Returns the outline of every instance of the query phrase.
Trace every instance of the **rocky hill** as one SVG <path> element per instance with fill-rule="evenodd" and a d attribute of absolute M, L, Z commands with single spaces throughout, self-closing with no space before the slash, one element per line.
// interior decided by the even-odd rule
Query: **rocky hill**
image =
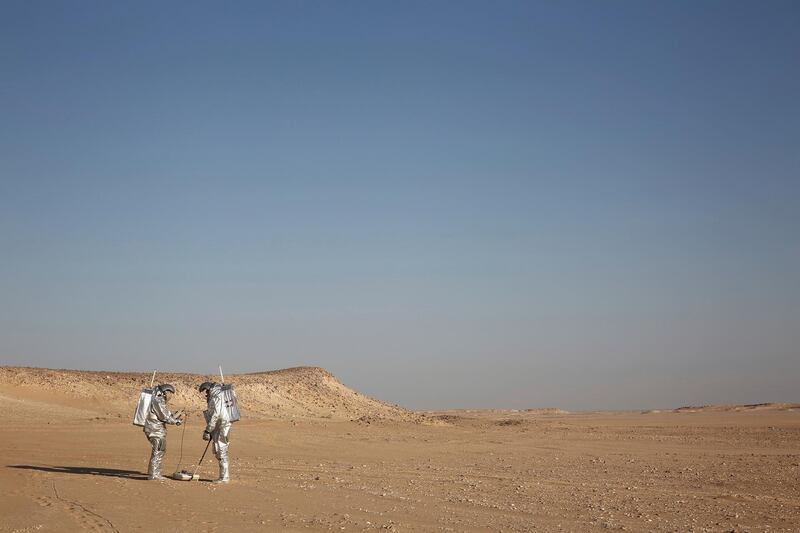
<path fill-rule="evenodd" d="M 281 370 L 225 376 L 226 382 L 234 384 L 243 418 L 318 418 L 356 420 L 417 420 L 418 416 L 409 410 L 368 397 L 344 385 L 330 373 L 320 367 L 298 367 Z M 132 416 L 141 389 L 149 385 L 151 375 L 142 373 L 66 370 L 19 367 L 0 367 L 0 384 L 7 395 L 37 399 L 41 402 L 67 403 L 84 409 L 122 416 Z M 197 390 L 198 384 L 204 381 L 219 381 L 219 376 L 181 373 L 157 373 L 155 383 L 171 383 L 177 390 L 171 403 L 174 411 L 181 408 L 191 412 L 199 412 L 206 406 L 203 397 Z"/>

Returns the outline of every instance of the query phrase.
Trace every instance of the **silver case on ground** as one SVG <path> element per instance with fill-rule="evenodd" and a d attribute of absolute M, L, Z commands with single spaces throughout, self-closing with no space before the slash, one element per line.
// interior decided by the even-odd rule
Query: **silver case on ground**
<path fill-rule="evenodd" d="M 134 414 L 133 425 L 140 426 L 144 426 L 149 412 L 152 401 L 154 389 L 152 388 L 146 388 L 141 391 L 137 406 Z"/>
<path fill-rule="evenodd" d="M 238 401 L 232 384 L 223 384 L 221 390 L 221 392 L 224 406 L 228 413 L 230 422 L 235 422 L 240 420 L 240 412 L 238 406 Z"/>

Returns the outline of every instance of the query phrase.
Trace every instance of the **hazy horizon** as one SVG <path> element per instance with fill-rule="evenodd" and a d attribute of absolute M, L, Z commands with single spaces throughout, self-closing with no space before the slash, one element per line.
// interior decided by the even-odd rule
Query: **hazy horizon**
<path fill-rule="evenodd" d="M 800 376 L 800 71 L 800 6 L 794 2 L 614 2 L 260 3 L 3 3 L 0 28 L 0 365 L 109 370 L 214 373 L 220 362 L 230 374 L 319 365 L 359 392 L 411 408 L 483 408 L 646 409 L 698 404 L 797 402 Z"/>

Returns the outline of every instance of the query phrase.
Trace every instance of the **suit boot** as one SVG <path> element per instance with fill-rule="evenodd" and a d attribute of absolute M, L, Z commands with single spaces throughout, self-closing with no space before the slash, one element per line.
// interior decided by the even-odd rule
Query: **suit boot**
<path fill-rule="evenodd" d="M 230 481 L 229 468 L 229 463 L 227 459 L 223 460 L 220 460 L 219 465 L 219 469 L 220 473 L 219 475 L 219 479 L 213 483 L 227 483 Z"/>

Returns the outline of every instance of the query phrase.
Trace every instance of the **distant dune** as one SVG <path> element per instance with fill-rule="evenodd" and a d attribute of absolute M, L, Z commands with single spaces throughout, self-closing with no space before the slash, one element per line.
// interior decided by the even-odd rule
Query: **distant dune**
<path fill-rule="evenodd" d="M 371 398 L 344 385 L 330 373 L 320 367 L 298 367 L 281 370 L 225 376 L 226 382 L 234 383 L 243 416 L 254 418 L 322 418 L 360 420 L 368 422 L 380 420 L 403 421 L 418 420 L 418 415 L 406 409 Z M 16 367 L 0 367 L 0 384 L 9 395 L 46 404 L 67 405 L 118 417 L 132 416 L 140 390 L 150 384 L 151 374 L 137 373 L 69 370 Z M 199 412 L 205 404 L 196 386 L 204 380 L 219 381 L 219 376 L 178 373 L 156 373 L 156 383 L 172 383 L 176 389 L 175 397 L 171 402 L 174 409 L 183 408 L 190 412 Z"/>
<path fill-rule="evenodd" d="M 800 404 L 794 403 L 761 403 L 757 404 L 731 405 L 714 405 L 692 406 L 685 406 L 672 410 L 675 412 L 718 412 L 741 411 L 783 410 L 791 410 L 800 409 Z"/>

